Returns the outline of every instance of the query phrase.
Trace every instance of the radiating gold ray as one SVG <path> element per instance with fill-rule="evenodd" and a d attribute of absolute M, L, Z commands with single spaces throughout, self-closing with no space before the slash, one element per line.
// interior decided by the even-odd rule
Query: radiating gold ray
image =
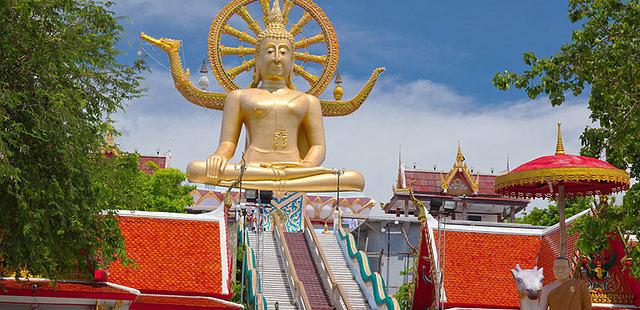
<path fill-rule="evenodd" d="M 304 38 L 296 42 L 295 41 L 294 48 L 297 49 L 306 48 L 313 44 L 326 41 L 325 40 L 325 35 L 321 33 L 316 35 L 309 38 Z"/>
<path fill-rule="evenodd" d="M 312 19 L 312 17 L 309 13 L 305 11 L 301 17 L 296 23 L 292 25 L 290 32 L 294 37 L 297 35 L 301 32 L 303 27 Z"/>
<path fill-rule="evenodd" d="M 296 60 L 300 60 L 304 62 L 313 62 L 317 63 L 322 64 L 326 63 L 327 56 L 325 55 L 322 56 L 310 54 L 307 52 L 302 52 L 304 53 L 298 52 L 294 52 L 294 56 Z"/>
<path fill-rule="evenodd" d="M 238 30 L 227 24 L 223 27 L 222 33 L 234 36 L 235 37 L 242 41 L 255 45 L 258 41 L 253 37 L 245 32 L 241 31 Z"/>
<path fill-rule="evenodd" d="M 305 71 L 303 67 L 299 65 L 294 65 L 293 72 L 297 75 L 302 77 L 303 78 L 312 85 L 316 83 L 317 82 L 319 78 L 306 71 Z"/>
<path fill-rule="evenodd" d="M 220 45 L 219 48 L 222 56 L 223 55 L 254 55 L 256 51 L 256 49 L 252 47 L 251 48 L 245 47 L 228 47 Z"/>
<path fill-rule="evenodd" d="M 262 10 L 263 16 L 263 18 L 262 16 L 265 25 L 267 24 L 268 16 L 268 15 L 270 11 L 270 0 L 259 0 L 260 5 Z"/>
<path fill-rule="evenodd" d="M 291 9 L 293 8 L 294 4 L 292 0 L 284 0 L 283 5 L 283 9 L 282 14 L 285 26 L 286 24 L 287 26 L 289 14 Z"/>
<path fill-rule="evenodd" d="M 243 61 L 242 64 L 224 71 L 226 72 L 225 73 L 232 79 L 239 75 L 240 74 L 245 71 L 247 71 L 255 65 L 255 58 L 248 61 Z"/>
<path fill-rule="evenodd" d="M 241 7 L 238 11 L 238 13 L 248 25 L 248 26 L 257 36 L 261 31 L 261 29 L 258 23 L 253 18 L 245 7 Z"/>

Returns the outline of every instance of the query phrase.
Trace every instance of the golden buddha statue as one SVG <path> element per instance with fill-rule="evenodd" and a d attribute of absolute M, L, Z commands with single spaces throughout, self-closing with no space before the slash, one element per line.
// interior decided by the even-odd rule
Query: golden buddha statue
<path fill-rule="evenodd" d="M 357 171 L 338 171 L 320 166 L 325 159 L 326 149 L 323 121 L 323 115 L 334 113 L 340 115 L 348 114 L 358 108 L 369 93 L 382 69 L 376 70 L 363 90 L 345 106 L 342 102 L 321 102 L 315 95 L 296 90 L 292 82 L 293 75 L 296 70 L 296 55 L 309 55 L 296 53 L 295 47 L 300 45 L 295 41 L 295 35 L 286 29 L 286 23 L 277 0 L 274 1 L 273 9 L 266 10 L 265 29 L 257 33 L 255 40 L 236 30 L 236 34 L 255 44 L 253 81 L 248 89 L 231 89 L 226 96 L 200 91 L 191 86 L 187 74 L 180 75 L 182 68 L 172 69 L 176 86 L 185 97 L 196 104 L 223 110 L 220 140 L 217 149 L 205 160 L 197 160 L 190 163 L 187 169 L 187 176 L 190 182 L 224 186 L 232 186 L 241 179 L 242 187 L 255 189 L 314 192 L 335 191 L 339 185 L 340 191 L 363 191 L 365 178 Z M 172 66 L 179 62 L 177 55 L 178 41 L 163 39 L 157 40 L 142 34 L 143 39 L 166 50 L 169 54 Z M 243 164 L 228 163 L 236 151 L 241 130 L 244 124 L 247 130 L 247 144 L 243 157 Z M 285 1 L 285 10 L 289 9 L 294 1 Z M 227 33 L 232 32 L 226 24 L 223 29 Z M 242 14 L 242 8 L 235 8 L 236 13 Z M 221 98 L 225 98 L 222 104 L 217 103 Z M 225 74 L 236 72 L 227 70 Z M 311 82 L 319 79 L 312 77 Z M 216 50 L 225 50 L 224 46 Z"/>

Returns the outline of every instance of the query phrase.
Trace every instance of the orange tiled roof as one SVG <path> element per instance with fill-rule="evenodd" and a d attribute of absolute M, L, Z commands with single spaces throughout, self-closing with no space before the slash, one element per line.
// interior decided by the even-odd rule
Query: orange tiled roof
<path fill-rule="evenodd" d="M 556 229 L 551 231 L 542 238 L 542 245 L 539 254 L 538 267 L 544 268 L 544 285 L 551 283 L 554 279 L 553 270 L 553 265 L 556 257 L 560 255 L 559 247 L 560 247 L 560 229 Z M 567 258 L 571 261 L 576 251 L 576 243 L 579 236 L 577 233 L 573 235 L 567 235 Z M 573 262 L 571 262 L 573 268 L 575 271 L 575 266 L 573 266 Z"/>
<path fill-rule="evenodd" d="M 137 289 L 144 293 L 174 294 L 185 295 L 201 295 L 228 298 L 222 291 L 221 251 L 218 222 L 160 218 L 132 217 L 119 217 L 119 223 L 125 242 L 127 255 L 135 262 L 136 266 L 129 266 L 125 267 L 119 264 L 112 265 L 109 270 L 110 274 L 108 281 Z"/>
<path fill-rule="evenodd" d="M 542 240 L 541 236 L 537 236 L 475 232 L 448 231 L 442 236 L 446 238 L 446 249 L 444 278 L 445 292 L 448 306 L 471 307 L 518 307 L 519 303 L 511 271 L 517 263 L 523 268 L 533 268 Z M 438 240 L 437 231 L 434 231 L 435 240 Z"/>

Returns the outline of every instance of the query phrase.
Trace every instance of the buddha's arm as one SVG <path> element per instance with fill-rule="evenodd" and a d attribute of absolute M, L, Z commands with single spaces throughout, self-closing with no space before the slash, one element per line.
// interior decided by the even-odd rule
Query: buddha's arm
<path fill-rule="evenodd" d="M 242 126 L 242 120 L 240 110 L 239 96 L 237 92 L 232 92 L 227 95 L 224 107 L 219 144 L 216 150 L 207 160 L 207 164 L 206 169 L 207 173 L 207 177 L 217 179 L 225 168 L 228 160 L 234 155 Z"/>
<path fill-rule="evenodd" d="M 309 145 L 309 149 L 303 161 L 303 164 L 308 167 L 317 167 L 324 161 L 326 153 L 326 149 L 324 131 L 322 111 L 320 103 L 316 97 L 309 95 L 307 97 L 309 101 L 309 107 L 307 111 L 307 114 L 303 122 L 304 127 L 306 132 Z"/>

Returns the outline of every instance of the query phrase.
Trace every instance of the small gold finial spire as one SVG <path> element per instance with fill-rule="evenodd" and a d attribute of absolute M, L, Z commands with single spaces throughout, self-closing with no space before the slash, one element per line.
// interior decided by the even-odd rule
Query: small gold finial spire
<path fill-rule="evenodd" d="M 465 159 L 465 158 L 462 153 L 461 150 L 460 142 L 458 140 L 458 148 L 457 152 L 456 161 L 458 163 L 462 163 Z"/>
<path fill-rule="evenodd" d="M 344 91 L 341 85 L 342 83 L 342 79 L 339 71 L 337 71 L 335 81 L 336 86 L 333 93 L 334 97 L 334 98 L 336 101 L 340 101 L 342 99 Z"/>
<path fill-rule="evenodd" d="M 559 121 L 557 124 L 557 143 L 556 148 L 555 155 L 564 155 L 565 153 L 561 132 L 561 124 Z"/>

